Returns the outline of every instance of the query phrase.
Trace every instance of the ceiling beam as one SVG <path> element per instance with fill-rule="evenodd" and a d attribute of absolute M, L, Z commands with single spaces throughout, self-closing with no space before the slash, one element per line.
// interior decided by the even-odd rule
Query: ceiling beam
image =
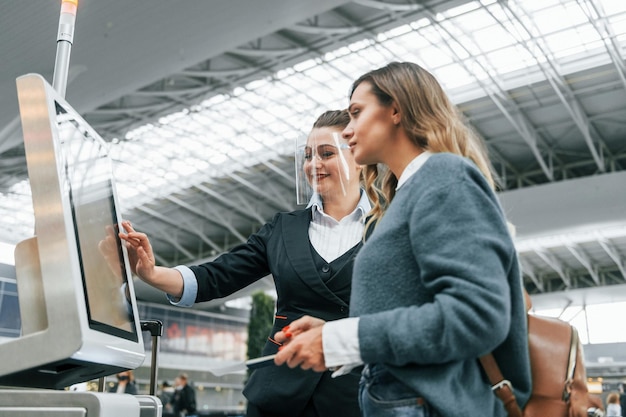
<path fill-rule="evenodd" d="M 352 0 L 356 3 L 370 8 L 381 10 L 386 10 L 390 11 L 397 12 L 418 11 L 422 6 L 418 4 L 402 4 L 390 3 L 377 0 Z"/>
<path fill-rule="evenodd" d="M 211 216 L 207 216 L 205 212 L 194 207 L 180 199 L 176 197 L 171 196 L 167 196 L 165 199 L 179 206 L 205 220 L 210 223 L 227 231 L 234 235 L 243 242 L 247 239 L 239 233 L 230 223 L 221 221 L 217 221 Z M 209 244 L 214 248 L 219 246 L 208 238 L 206 238 L 208 242 L 212 242 Z M 214 210 L 213 214 L 215 215 L 218 213 Z"/>
<path fill-rule="evenodd" d="M 141 206 L 136 208 L 136 210 L 140 211 L 168 225 L 173 227 L 175 230 L 180 231 L 197 236 L 214 249 L 218 251 L 222 251 L 223 249 L 214 243 L 203 234 L 193 228 L 186 229 L 180 227 L 180 224 L 161 214 L 145 206 Z M 193 260 L 196 256 L 180 245 L 176 241 L 172 241 L 172 244 L 180 251 Z"/>
<path fill-rule="evenodd" d="M 234 173 L 227 174 L 227 176 L 245 187 L 254 194 L 259 196 L 267 200 L 267 194 L 264 190 L 260 190 L 256 185 L 245 179 L 239 175 Z M 271 199 L 270 204 L 279 210 L 283 210 L 287 201 L 283 201 L 278 202 Z"/>
<path fill-rule="evenodd" d="M 533 268 L 526 260 L 521 257 L 519 259 L 523 274 L 529 278 L 530 278 L 533 283 L 539 292 L 544 292 L 545 288 L 542 280 L 538 277 Z"/>
<path fill-rule="evenodd" d="M 601 246 L 604 250 L 609 256 L 618 268 L 622 277 L 626 282 L 626 262 L 617 249 L 609 240 L 602 236 L 598 236 L 598 241 Z"/>
<path fill-rule="evenodd" d="M 616 42 L 617 37 L 608 23 L 608 19 L 601 3 L 595 1 L 585 0 L 578 0 L 579 5 L 601 37 L 614 66 L 622 83 L 622 87 L 626 89 L 626 65 L 621 53 L 621 46 Z"/>
<path fill-rule="evenodd" d="M 586 113 L 561 75 L 556 61 L 551 58 L 552 54 L 550 50 L 544 43 L 543 38 L 534 36 L 533 33 L 541 33 L 536 27 L 532 29 L 527 28 L 525 21 L 532 23 L 532 16 L 529 16 L 521 6 L 517 10 L 513 10 L 513 5 L 509 2 L 500 2 L 499 4 L 510 14 L 511 18 L 515 20 L 516 26 L 523 28 L 527 35 L 527 40 L 521 39 L 516 33 L 508 32 L 513 36 L 517 38 L 520 45 L 524 47 L 534 58 L 536 63 L 543 73 L 546 79 L 552 87 L 582 135 L 593 158 L 596 163 L 599 172 L 605 172 L 606 169 L 602 155 L 596 148 L 594 141 L 602 142 L 599 135 L 587 118 Z M 517 12 L 524 13 L 526 19 L 522 20 Z"/>
<path fill-rule="evenodd" d="M 537 145 L 538 137 L 536 130 L 519 108 L 508 96 L 500 81 L 495 76 L 496 70 L 492 67 L 487 67 L 489 61 L 477 59 L 464 43 L 457 41 L 455 36 L 442 24 L 432 12 L 428 11 L 426 14 L 433 26 L 440 34 L 442 42 L 438 44 L 433 40 L 428 40 L 432 45 L 440 47 L 444 46 L 453 60 L 458 64 L 465 67 L 467 70 L 468 74 L 476 74 L 467 67 L 466 62 L 470 61 L 490 77 L 491 85 L 478 77 L 475 77 L 476 81 L 490 98 L 527 144 L 546 177 L 550 181 L 554 181 L 554 176 L 551 164 L 545 162 Z M 460 57 L 457 51 L 451 47 L 452 43 L 456 45 L 467 54 L 468 58 L 464 59 Z M 470 34 L 465 33 L 466 39 L 474 39 Z M 475 42 L 475 47 L 480 49 L 480 45 Z"/>
<path fill-rule="evenodd" d="M 567 242 L 565 245 L 570 252 L 585 268 L 588 272 L 593 281 L 596 285 L 600 285 L 600 279 L 598 273 L 597 267 L 593 266 L 593 260 L 590 259 L 588 255 L 584 253 L 580 246 L 570 242 Z"/>
<path fill-rule="evenodd" d="M 534 253 L 539 257 L 550 267 L 556 272 L 563 282 L 566 288 L 571 288 L 572 284 L 571 278 L 568 271 L 566 269 L 564 264 L 560 261 L 553 255 L 547 251 L 539 249 L 535 249 Z"/>
<path fill-rule="evenodd" d="M 263 224 L 266 220 L 260 216 L 254 211 L 241 209 L 238 204 L 231 199 L 227 199 L 221 194 L 213 190 L 202 184 L 195 184 L 193 187 L 208 195 L 223 204 L 228 208 L 235 211 L 239 214 L 245 217 L 258 222 L 258 223 Z"/>
<path fill-rule="evenodd" d="M 189 252 L 183 247 L 178 243 L 177 239 L 173 238 L 173 235 L 165 233 L 161 228 L 157 228 L 155 229 L 151 229 L 149 238 L 156 240 L 160 240 L 164 242 L 169 246 L 172 246 L 190 258 L 194 258 L 190 252 Z M 170 261 L 158 253 L 158 251 L 152 250 L 156 260 L 160 262 L 163 265 L 170 265 Z"/>

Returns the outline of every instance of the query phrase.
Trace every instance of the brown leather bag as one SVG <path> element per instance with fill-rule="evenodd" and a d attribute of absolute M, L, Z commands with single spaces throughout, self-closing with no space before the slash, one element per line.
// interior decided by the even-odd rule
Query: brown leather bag
<path fill-rule="evenodd" d="M 484 355 L 480 360 L 497 396 L 502 400 L 510 417 L 587 417 L 587 410 L 591 403 L 588 391 L 581 344 L 576 329 L 566 322 L 556 319 L 536 316 L 528 314 L 529 345 L 532 385 L 531 397 L 522 411 L 515 400 L 510 382 L 504 378 L 492 354 Z M 530 310 L 530 299 L 527 295 L 527 306 Z"/>

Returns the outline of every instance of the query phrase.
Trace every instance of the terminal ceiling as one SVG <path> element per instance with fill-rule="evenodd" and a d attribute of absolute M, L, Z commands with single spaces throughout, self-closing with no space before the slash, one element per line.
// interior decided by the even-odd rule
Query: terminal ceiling
<path fill-rule="evenodd" d="M 464 0 L 320 0 L 316 1 L 274 0 L 166 1 L 82 0 L 79 4 L 66 98 L 110 144 L 123 215 L 150 236 L 160 265 L 189 264 L 211 258 L 243 241 L 278 211 L 296 209 L 293 150 L 295 138 L 308 130 L 316 115 L 328 108 L 345 108 L 350 82 L 359 74 L 393 60 L 413 60 L 433 72 L 479 134 L 485 139 L 501 184 L 502 203 L 517 229 L 525 285 L 532 294 L 572 293 L 563 303 L 587 302 L 593 288 L 602 300 L 625 300 L 626 268 L 626 7 L 621 0 L 468 1 Z M 52 80 L 59 3 L 39 2 L 3 2 L 0 6 L 0 100 L 0 210 L 2 217 L 0 240 L 12 244 L 33 234 L 33 221 L 15 92 L 15 77 L 35 71 Z M 272 284 L 266 279 L 256 288 L 269 288 Z M 154 295 L 140 287 L 147 300 Z"/>

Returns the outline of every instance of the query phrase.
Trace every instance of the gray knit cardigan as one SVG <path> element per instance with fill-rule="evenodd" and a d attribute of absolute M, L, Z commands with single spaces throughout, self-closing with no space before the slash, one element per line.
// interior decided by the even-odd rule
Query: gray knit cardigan
<path fill-rule="evenodd" d="M 497 198 L 480 172 L 471 161 L 453 154 L 435 153 L 398 191 L 385 214 L 355 260 L 350 315 L 360 317 L 358 333 L 361 355 L 365 363 L 384 364 L 398 378 L 410 386 L 444 417 L 505 417 L 506 413 L 499 399 L 494 395 L 477 359 L 481 355 L 493 351 L 504 375 L 513 383 L 518 402 L 522 408 L 530 396 L 531 385 L 526 318 L 520 269 L 514 245 L 508 231 L 504 214 Z"/>

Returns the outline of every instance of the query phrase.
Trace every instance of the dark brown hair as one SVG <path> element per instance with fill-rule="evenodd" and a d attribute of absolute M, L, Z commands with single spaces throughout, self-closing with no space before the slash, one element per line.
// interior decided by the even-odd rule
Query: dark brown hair
<path fill-rule="evenodd" d="M 345 110 L 328 110 L 321 114 L 313 124 L 313 128 L 334 127 L 343 129 L 349 124 L 350 120 L 349 113 Z"/>

